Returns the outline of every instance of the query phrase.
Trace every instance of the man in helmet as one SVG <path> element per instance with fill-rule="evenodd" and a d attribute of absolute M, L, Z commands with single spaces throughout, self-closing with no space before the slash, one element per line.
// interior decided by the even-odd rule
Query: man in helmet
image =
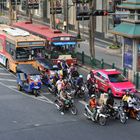
<path fill-rule="evenodd" d="M 62 70 L 60 69 L 62 69 L 61 61 L 59 59 L 57 62 L 58 69 Z"/>
<path fill-rule="evenodd" d="M 93 113 L 93 118 L 95 119 L 96 114 L 97 110 L 96 106 L 97 108 L 97 105 L 96 98 L 94 94 L 92 94 L 89 100 L 89 108 L 92 113 Z"/>
<path fill-rule="evenodd" d="M 126 95 L 123 96 L 122 100 L 124 104 L 124 108 L 127 112 L 127 116 L 129 116 L 130 109 L 131 110 L 133 110 L 135 106 L 136 100 L 133 93 L 127 92 L 126 91 Z"/>
<path fill-rule="evenodd" d="M 56 85 L 58 93 L 58 95 L 64 86 L 64 82 L 61 76 L 60 78 L 56 83 Z"/>
<path fill-rule="evenodd" d="M 111 116 L 113 116 L 114 110 L 113 105 L 114 107 L 114 98 L 112 94 L 113 93 L 108 93 L 108 97 L 106 101 L 106 105 L 109 111 Z"/>
<path fill-rule="evenodd" d="M 76 79 L 75 84 L 76 88 L 75 95 L 76 96 L 78 91 L 80 90 L 84 82 L 83 77 L 84 76 L 80 74 L 78 78 Z"/>
<path fill-rule="evenodd" d="M 130 92 L 128 91 L 126 91 L 126 93 L 123 97 L 122 99 L 124 108 L 126 110 L 128 110 L 128 104 L 130 96 Z"/>

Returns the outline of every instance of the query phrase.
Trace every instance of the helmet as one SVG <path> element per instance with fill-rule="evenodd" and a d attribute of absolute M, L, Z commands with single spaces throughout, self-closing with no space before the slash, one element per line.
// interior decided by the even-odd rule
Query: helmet
<path fill-rule="evenodd" d="M 126 94 L 127 95 L 131 94 L 130 93 L 127 89 Z"/>
<path fill-rule="evenodd" d="M 83 78 L 83 74 L 82 76 L 80 73 L 79 78 Z"/>
<path fill-rule="evenodd" d="M 90 98 L 95 98 L 95 95 L 93 93 Z"/>
<path fill-rule="evenodd" d="M 60 63 L 60 60 L 58 60 L 57 63 Z"/>

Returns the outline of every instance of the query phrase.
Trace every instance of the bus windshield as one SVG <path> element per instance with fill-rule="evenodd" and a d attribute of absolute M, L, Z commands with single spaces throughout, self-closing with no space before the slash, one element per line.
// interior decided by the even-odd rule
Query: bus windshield
<path fill-rule="evenodd" d="M 56 59 L 61 55 L 72 55 L 70 56 L 74 57 L 74 53 L 75 45 L 68 45 L 62 46 L 58 45 L 60 46 L 54 45 L 56 46 L 51 46 L 51 52 L 50 50 L 51 55 L 51 59 Z"/>
<path fill-rule="evenodd" d="M 28 48 L 24 47 L 26 48 L 17 48 L 16 51 L 16 59 L 19 60 L 34 60 L 38 59 L 43 58 L 45 57 L 44 50 L 44 48 L 38 48 L 34 49 L 32 46 L 32 48 Z"/>

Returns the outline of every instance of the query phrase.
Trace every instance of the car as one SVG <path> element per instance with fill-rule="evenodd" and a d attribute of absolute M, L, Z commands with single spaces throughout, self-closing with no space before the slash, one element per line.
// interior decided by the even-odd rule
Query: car
<path fill-rule="evenodd" d="M 135 85 L 131 82 L 124 76 L 123 75 L 121 72 L 115 69 L 101 69 L 97 70 L 92 70 L 92 72 L 94 76 L 96 83 L 100 91 L 106 92 L 111 94 L 116 97 L 122 97 L 126 92 L 127 91 L 135 93 L 136 91 Z"/>

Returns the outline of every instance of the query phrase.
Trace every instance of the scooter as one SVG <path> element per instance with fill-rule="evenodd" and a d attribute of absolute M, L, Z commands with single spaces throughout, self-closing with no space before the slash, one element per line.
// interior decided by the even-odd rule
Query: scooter
<path fill-rule="evenodd" d="M 85 107 L 85 111 L 84 115 L 89 119 L 90 119 L 94 122 L 98 122 L 99 124 L 103 126 L 106 125 L 107 119 L 107 115 L 102 113 L 102 110 L 101 112 L 102 108 L 103 107 L 97 106 L 96 110 L 97 109 L 96 113 L 94 116 L 93 112 L 90 111 L 89 107 L 90 106 L 86 104 Z"/>

